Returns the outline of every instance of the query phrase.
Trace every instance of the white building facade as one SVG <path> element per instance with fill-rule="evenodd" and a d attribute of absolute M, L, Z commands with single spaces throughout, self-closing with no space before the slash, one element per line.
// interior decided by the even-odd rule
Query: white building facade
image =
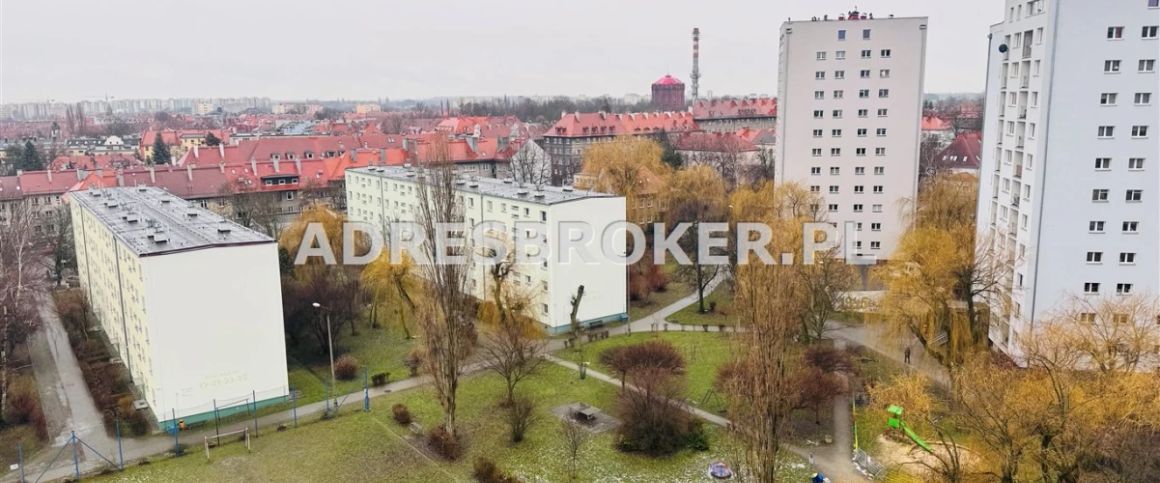
<path fill-rule="evenodd" d="M 570 327 L 571 298 L 583 284 L 585 291 L 578 313 L 579 322 L 586 327 L 625 319 L 627 315 L 627 266 L 616 258 L 625 254 L 625 238 L 623 234 L 609 236 L 609 246 L 602 247 L 601 236 L 605 229 L 614 229 L 626 220 L 625 198 L 618 196 L 563 187 L 521 185 L 509 180 L 470 177 L 458 181 L 459 205 L 463 210 L 468 233 L 479 224 L 503 223 L 503 228 L 485 230 L 483 234 L 507 245 L 521 236 L 538 236 L 549 249 L 544 261 L 517 263 L 510 279 L 515 286 L 534 289 L 533 313 L 549 333 L 562 333 Z M 398 167 L 369 167 L 346 170 L 346 184 L 349 220 L 371 224 L 386 231 L 393 222 L 415 222 L 421 186 L 417 169 Z M 470 294 L 480 300 L 489 300 L 491 278 L 489 271 L 490 265 L 482 262 L 481 247 L 468 247 L 471 251 L 468 286 Z M 577 222 L 593 228 L 595 237 L 588 250 L 593 256 L 582 259 L 577 251 L 564 260 L 556 248 L 567 244 L 561 240 Z M 529 233 L 519 222 L 539 225 Z M 613 252 L 613 257 L 604 256 L 601 250 Z"/>
<path fill-rule="evenodd" d="M 819 208 L 826 220 L 842 228 L 852 223 L 856 239 L 845 240 L 846 246 L 862 256 L 889 259 L 906 227 L 912 199 L 916 197 L 927 18 L 875 18 L 864 13 L 851 12 L 836 19 L 826 17 L 808 21 L 787 21 L 781 25 L 779 59 L 776 179 L 780 182 L 798 182 L 825 199 Z"/>
<path fill-rule="evenodd" d="M 1160 183 L 1157 132 L 1160 116 L 1157 106 L 1160 5 L 1156 0 L 1093 2 L 1082 0 L 1006 1 L 1004 21 L 991 27 L 978 217 L 978 239 L 981 246 L 1011 260 L 1006 288 L 1013 295 L 1010 310 L 993 310 L 991 338 L 1000 349 L 1018 357 L 1017 337 L 1077 297 L 1089 298 L 1158 293 L 1160 286 Z"/>
<path fill-rule="evenodd" d="M 102 329 L 130 373 L 132 380 L 159 422 L 183 419 L 188 423 L 213 417 L 215 407 L 230 410 L 284 400 L 288 391 L 277 247 L 273 239 L 252 231 L 157 188 L 114 188 L 72 192 L 67 197 L 73 222 L 78 272 L 81 285 Z"/>

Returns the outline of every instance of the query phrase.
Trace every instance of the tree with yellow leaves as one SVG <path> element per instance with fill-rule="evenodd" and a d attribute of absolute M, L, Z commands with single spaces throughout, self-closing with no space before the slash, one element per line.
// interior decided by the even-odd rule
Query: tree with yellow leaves
<path fill-rule="evenodd" d="M 403 253 L 397 263 L 392 263 L 389 250 L 385 250 L 381 255 L 365 267 L 362 273 L 362 283 L 372 297 L 370 318 L 377 324 L 378 319 L 378 307 L 384 303 L 392 307 L 405 337 L 410 340 L 412 336 L 406 320 L 407 316 L 414 316 L 416 312 L 416 303 L 413 297 L 421 290 L 422 283 L 416 272 L 415 263 L 409 254 Z"/>
<path fill-rule="evenodd" d="M 697 292 L 699 313 L 707 312 L 705 305 L 705 290 L 709 284 L 717 275 L 721 266 L 716 264 L 705 264 L 701 253 L 710 251 L 702 247 L 699 232 L 703 223 L 723 222 L 726 218 L 727 202 L 725 184 L 720 175 L 711 167 L 704 165 L 696 165 L 675 171 L 663 197 L 667 212 L 667 227 L 670 233 L 682 224 L 689 227 L 678 240 L 679 245 L 685 253 L 691 256 L 691 264 L 678 266 L 677 274 L 679 278 L 693 285 Z M 724 253 L 709 253 L 709 255 L 724 255 Z"/>
<path fill-rule="evenodd" d="M 341 264 L 345 248 L 343 240 L 343 227 L 347 217 L 320 204 L 314 204 L 306 208 L 295 221 L 284 230 L 279 240 L 279 246 L 296 259 L 303 248 L 320 248 L 324 243 L 334 257 L 308 257 L 295 264 L 290 273 L 283 277 L 283 303 L 288 335 L 292 341 L 297 341 L 298 328 L 307 327 L 318 342 L 321 351 L 326 350 L 327 330 L 324 317 L 310 304 L 317 303 L 329 310 L 333 322 L 340 326 L 345 322 L 349 323 L 352 335 L 357 334 L 355 321 L 362 304 L 360 285 L 360 267 Z M 364 237 L 350 243 L 357 255 L 364 254 L 369 245 Z"/>
<path fill-rule="evenodd" d="M 612 141 L 591 146 L 584 152 L 581 172 L 577 177 L 576 183 L 577 187 L 625 196 L 628 210 L 628 221 L 639 223 L 655 221 L 660 212 L 664 186 L 671 170 L 662 160 L 663 149 L 659 143 L 647 138 L 632 136 L 623 136 Z"/>

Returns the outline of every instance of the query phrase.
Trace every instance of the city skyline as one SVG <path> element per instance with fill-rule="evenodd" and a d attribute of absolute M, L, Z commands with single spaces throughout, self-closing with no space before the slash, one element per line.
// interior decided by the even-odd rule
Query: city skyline
<path fill-rule="evenodd" d="M 73 3 L 64 9 L 37 4 L 8 2 L 0 6 L 0 103 L 71 101 L 105 98 L 211 98 L 261 95 L 275 99 L 350 99 L 569 95 L 584 96 L 647 94 L 648 84 L 667 73 L 689 83 L 693 26 L 701 29 L 701 94 L 723 95 L 774 94 L 777 86 L 777 27 L 788 18 L 803 20 L 828 15 L 831 20 L 856 6 L 852 2 L 824 1 L 802 6 L 727 2 L 705 12 L 693 1 L 601 6 L 602 0 L 580 6 L 504 2 L 496 7 L 452 13 L 422 5 L 401 4 L 384 7 L 364 4 L 319 11 L 306 4 L 203 2 L 183 12 L 181 20 L 162 16 L 164 9 L 152 10 L 139 1 L 117 0 L 99 4 Z M 1002 15 L 1002 2 L 992 1 L 987 8 L 958 3 L 934 6 L 917 0 L 892 0 L 857 6 L 879 16 L 930 16 L 927 93 L 980 92 L 984 89 L 987 27 Z M 98 25 L 100 35 L 49 35 L 35 26 L 53 24 L 52 32 L 81 32 Z M 430 38 L 412 45 L 398 39 Z M 616 17 L 595 15 L 616 10 Z M 314 22 L 296 25 L 303 18 Z"/>

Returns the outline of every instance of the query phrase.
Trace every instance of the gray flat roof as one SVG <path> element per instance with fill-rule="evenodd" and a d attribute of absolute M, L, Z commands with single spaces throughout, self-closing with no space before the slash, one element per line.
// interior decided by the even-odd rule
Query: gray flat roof
<path fill-rule="evenodd" d="M 617 195 L 589 190 L 550 186 L 543 186 L 538 189 L 534 186 L 526 185 L 521 186 L 513 181 L 484 177 L 463 178 L 457 188 L 465 192 L 472 192 L 484 195 L 537 204 L 550 205 L 591 198 L 601 198 L 620 197 Z M 371 166 L 373 167 L 354 168 L 347 170 L 362 174 L 418 184 L 418 169 L 394 166 L 390 167 Z"/>
<path fill-rule="evenodd" d="M 68 196 L 70 202 L 79 203 L 98 218 L 109 230 L 139 256 L 148 256 L 216 247 L 271 243 L 275 243 L 272 238 L 244 227 L 210 211 L 180 198 L 164 190 L 153 187 L 122 187 L 70 192 Z"/>

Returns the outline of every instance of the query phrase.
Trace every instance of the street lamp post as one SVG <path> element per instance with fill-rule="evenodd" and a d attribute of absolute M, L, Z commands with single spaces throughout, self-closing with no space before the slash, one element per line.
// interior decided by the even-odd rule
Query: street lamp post
<path fill-rule="evenodd" d="M 335 385 L 336 381 L 335 372 L 333 346 L 333 342 L 330 319 L 329 314 L 329 310 L 317 302 L 311 303 L 314 308 L 318 309 L 324 313 L 327 330 L 329 357 L 331 381 L 331 388 L 332 394 L 335 390 Z M 337 402 L 337 394 L 334 394 L 335 398 Z"/>

